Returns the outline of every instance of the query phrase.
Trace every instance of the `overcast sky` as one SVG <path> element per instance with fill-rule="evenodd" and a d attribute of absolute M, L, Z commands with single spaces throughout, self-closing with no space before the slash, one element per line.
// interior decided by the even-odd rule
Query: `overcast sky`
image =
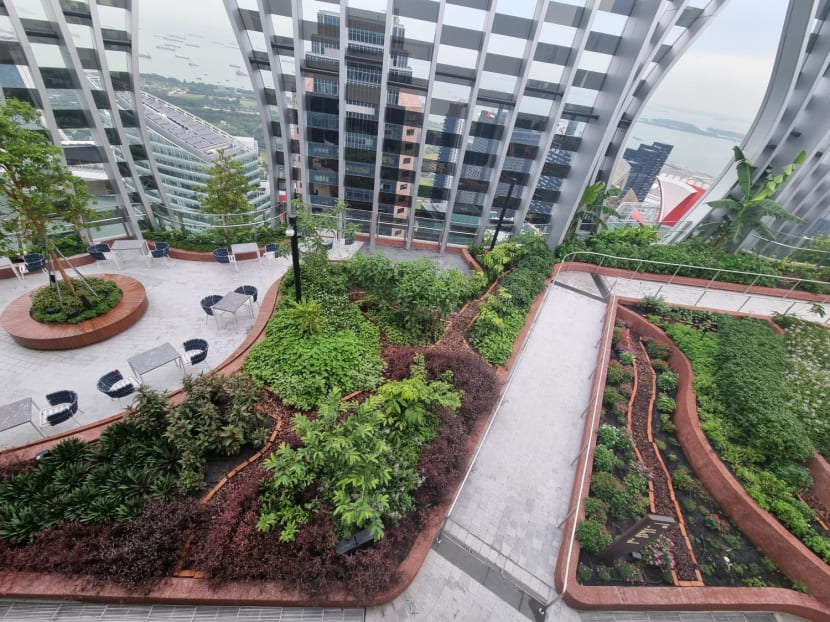
<path fill-rule="evenodd" d="M 763 96 L 776 50 L 787 0 L 731 0 L 691 48 L 675 65 L 650 100 L 650 104 L 739 119 L 748 125 L 754 116 Z M 161 32 L 197 33 L 209 40 L 234 42 L 222 0 L 137 0 L 142 38 Z M 515 14 L 525 0 L 498 0 L 498 10 Z M 385 6 L 385 0 L 350 0 L 350 4 L 373 6 Z M 252 0 L 241 0 L 240 5 L 253 8 L 256 3 Z"/>

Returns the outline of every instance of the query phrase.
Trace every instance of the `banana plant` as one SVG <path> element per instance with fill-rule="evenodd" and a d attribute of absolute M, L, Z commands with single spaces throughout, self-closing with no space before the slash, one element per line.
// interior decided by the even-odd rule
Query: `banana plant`
<path fill-rule="evenodd" d="M 757 169 L 737 145 L 733 149 L 741 197 L 737 199 L 729 197 L 708 202 L 708 206 L 726 211 L 729 219 L 714 237 L 712 244 L 713 248 L 721 248 L 725 245 L 735 249 L 751 231 L 756 230 L 765 238 L 774 239 L 774 234 L 762 220 L 771 217 L 800 223 L 801 219 L 793 215 L 771 198 L 786 182 L 798 166 L 806 160 L 806 152 L 802 151 L 791 164 L 784 166 L 779 174 L 774 174 L 771 167 L 767 167 L 760 175 L 756 175 Z"/>

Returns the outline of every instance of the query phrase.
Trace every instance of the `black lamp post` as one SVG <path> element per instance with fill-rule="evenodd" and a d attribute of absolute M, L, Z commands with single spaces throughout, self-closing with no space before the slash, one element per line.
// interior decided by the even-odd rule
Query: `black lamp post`
<path fill-rule="evenodd" d="M 288 227 L 285 234 L 291 239 L 291 248 L 295 297 L 297 303 L 301 302 L 301 290 L 300 263 L 298 241 L 299 236 L 296 225 L 296 216 L 290 216 L 288 220 Z"/>
<path fill-rule="evenodd" d="M 492 251 L 497 242 L 498 237 L 505 217 L 508 201 L 512 194 L 516 180 L 516 177 L 511 177 L 507 195 L 502 206 L 500 214 L 493 237 L 488 251 Z"/>

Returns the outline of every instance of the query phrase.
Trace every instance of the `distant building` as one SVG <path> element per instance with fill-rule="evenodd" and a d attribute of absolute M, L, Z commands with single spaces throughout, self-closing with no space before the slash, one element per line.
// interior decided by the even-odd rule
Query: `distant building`
<path fill-rule="evenodd" d="M 656 178 L 674 146 L 663 143 L 655 142 L 650 146 L 641 144 L 638 149 L 625 149 L 623 157 L 630 165 L 630 170 L 624 190 L 633 189 L 639 200 L 644 201 Z"/>
<path fill-rule="evenodd" d="M 207 170 L 221 151 L 242 165 L 242 169 L 253 189 L 247 194 L 254 211 L 245 216 L 246 221 L 261 222 L 267 219 L 270 202 L 270 194 L 261 190 L 260 167 L 256 142 L 251 138 L 235 137 L 170 103 L 143 91 L 142 100 L 144 117 L 147 123 L 149 144 L 158 168 L 160 180 L 164 187 L 169 200 L 170 208 L 157 210 L 156 217 L 166 225 L 176 227 L 197 228 L 214 222 L 212 217 L 201 214 L 200 203 L 208 177 Z"/>

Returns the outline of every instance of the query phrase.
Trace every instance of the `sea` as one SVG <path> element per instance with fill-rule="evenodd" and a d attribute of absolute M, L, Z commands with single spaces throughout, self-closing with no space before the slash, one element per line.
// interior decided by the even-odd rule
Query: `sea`
<path fill-rule="evenodd" d="M 667 163 L 686 169 L 691 173 L 697 173 L 716 178 L 726 169 L 734 164 L 733 147 L 741 142 L 737 140 L 718 138 L 649 124 L 638 121 L 632 129 L 627 147 L 636 149 L 641 143 L 651 145 L 654 141 L 673 145 L 672 151 L 668 158 Z M 664 106 L 647 106 L 641 116 L 650 119 L 659 118 L 692 124 L 702 129 L 713 128 L 745 134 L 751 122 L 751 118 L 739 119 L 731 117 L 706 114 L 700 112 Z"/>
<path fill-rule="evenodd" d="M 245 69 L 242 55 L 235 41 L 231 39 L 223 40 L 210 39 L 196 34 L 158 34 L 149 36 L 142 33 L 140 41 L 139 71 L 143 74 L 152 73 L 185 81 L 213 84 L 252 91 L 251 83 Z"/>

